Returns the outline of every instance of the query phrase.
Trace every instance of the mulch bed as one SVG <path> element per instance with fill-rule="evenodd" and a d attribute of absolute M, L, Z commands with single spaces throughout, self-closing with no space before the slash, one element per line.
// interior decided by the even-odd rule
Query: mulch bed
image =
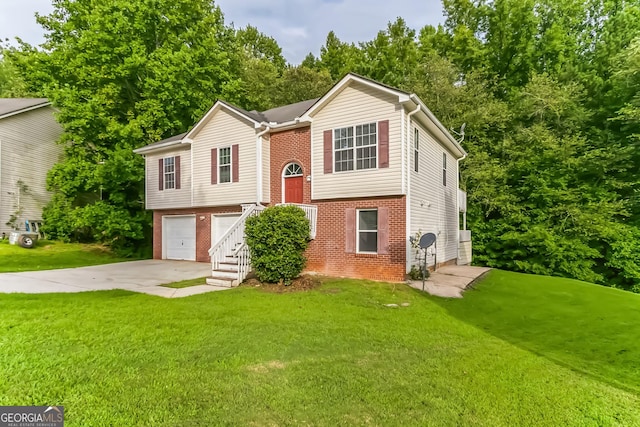
<path fill-rule="evenodd" d="M 319 277 L 310 275 L 302 275 L 291 282 L 290 284 L 286 285 L 283 283 L 265 283 L 261 282 L 255 278 L 250 278 L 243 282 L 242 286 L 248 286 L 258 288 L 266 292 L 277 293 L 285 293 L 307 291 L 314 289 L 321 285 L 321 280 Z"/>

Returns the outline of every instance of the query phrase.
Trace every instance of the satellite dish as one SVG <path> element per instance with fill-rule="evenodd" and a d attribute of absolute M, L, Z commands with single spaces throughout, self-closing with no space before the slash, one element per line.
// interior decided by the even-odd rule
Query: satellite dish
<path fill-rule="evenodd" d="M 419 241 L 419 245 L 421 249 L 425 249 L 428 248 L 433 245 L 436 241 L 436 235 L 433 233 L 427 233 L 423 235 L 422 235 Z"/>

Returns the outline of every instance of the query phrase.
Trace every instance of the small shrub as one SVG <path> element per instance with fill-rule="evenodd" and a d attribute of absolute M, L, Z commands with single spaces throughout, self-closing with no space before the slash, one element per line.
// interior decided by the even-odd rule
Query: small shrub
<path fill-rule="evenodd" d="M 422 280 L 422 267 L 417 265 L 412 265 L 411 269 L 409 273 L 409 276 L 411 280 Z M 424 274 L 425 279 L 430 277 L 430 272 L 427 268 L 425 271 L 425 276 Z"/>
<path fill-rule="evenodd" d="M 287 284 L 301 273 L 306 263 L 304 252 L 307 247 L 309 239 L 309 223 L 303 210 L 295 206 L 274 206 L 266 209 L 259 215 L 247 219 L 245 230 L 246 239 L 251 253 L 252 263 L 259 281 L 273 283 L 282 281 Z"/>

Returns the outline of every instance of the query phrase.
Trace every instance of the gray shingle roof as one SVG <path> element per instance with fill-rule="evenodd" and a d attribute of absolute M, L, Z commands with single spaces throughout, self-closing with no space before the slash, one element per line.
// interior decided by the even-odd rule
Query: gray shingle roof
<path fill-rule="evenodd" d="M 261 113 L 267 120 L 265 121 L 271 122 L 282 123 L 291 121 L 298 117 L 302 116 L 312 105 L 316 103 L 319 98 L 312 99 L 267 110 Z"/>
<path fill-rule="evenodd" d="M 50 102 L 45 98 L 0 98 L 0 117 L 13 113 L 16 113 L 20 111 L 41 105 L 45 105 Z"/>

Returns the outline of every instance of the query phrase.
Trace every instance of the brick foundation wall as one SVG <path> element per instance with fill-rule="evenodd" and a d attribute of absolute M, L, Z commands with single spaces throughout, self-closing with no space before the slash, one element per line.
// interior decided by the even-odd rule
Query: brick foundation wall
<path fill-rule="evenodd" d="M 311 241 L 306 253 L 308 261 L 306 271 L 335 276 L 391 281 L 401 281 L 405 280 L 406 238 L 406 200 L 404 196 L 389 197 L 324 201 L 314 201 L 310 203 L 318 206 L 317 236 L 315 240 Z M 378 208 L 385 207 L 389 208 L 389 254 L 384 255 L 349 253 L 345 253 L 345 210 L 349 208 Z"/>
<path fill-rule="evenodd" d="M 311 204 L 311 183 L 306 180 L 306 176 L 311 175 L 311 137 L 310 126 L 305 128 L 295 129 L 274 133 L 270 135 L 270 184 L 271 204 L 283 203 L 283 193 L 282 174 L 286 165 L 292 162 L 296 162 L 302 167 L 304 179 L 303 184 L 303 204 Z"/>
<path fill-rule="evenodd" d="M 242 212 L 241 206 L 228 206 L 224 207 L 213 207 L 161 210 L 154 211 L 153 220 L 153 259 L 162 259 L 162 217 L 172 215 L 190 215 L 195 214 L 196 218 L 196 261 L 201 262 L 209 262 L 210 258 L 208 251 L 211 246 L 211 214 L 238 213 Z"/>

